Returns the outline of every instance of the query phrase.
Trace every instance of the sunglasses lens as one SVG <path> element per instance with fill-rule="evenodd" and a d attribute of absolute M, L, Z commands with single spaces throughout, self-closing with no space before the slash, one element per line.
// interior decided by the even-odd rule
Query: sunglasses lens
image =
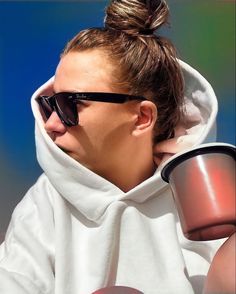
<path fill-rule="evenodd" d="M 65 93 L 59 93 L 59 94 L 54 96 L 57 109 L 59 113 L 65 124 L 69 126 L 73 126 L 78 124 L 78 114 L 76 105 L 73 101 L 71 94 L 69 95 Z"/>
<path fill-rule="evenodd" d="M 51 115 L 53 111 L 53 110 L 46 100 L 42 98 L 43 99 L 38 100 L 38 102 L 40 106 L 42 116 L 44 120 L 44 121 L 48 120 L 48 119 Z"/>

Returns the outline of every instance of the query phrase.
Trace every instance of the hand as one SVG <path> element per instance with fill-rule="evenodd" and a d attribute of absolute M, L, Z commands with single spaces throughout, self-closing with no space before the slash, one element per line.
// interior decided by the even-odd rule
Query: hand
<path fill-rule="evenodd" d="M 92 293 L 93 294 L 144 294 L 144 293 L 136 289 L 124 286 L 112 286 L 110 287 L 106 287 L 98 290 Z"/>
<path fill-rule="evenodd" d="M 204 294 L 232 294 L 236 293 L 236 233 L 230 236 L 219 249 L 214 257 L 209 270 L 208 273 L 204 289 Z"/>

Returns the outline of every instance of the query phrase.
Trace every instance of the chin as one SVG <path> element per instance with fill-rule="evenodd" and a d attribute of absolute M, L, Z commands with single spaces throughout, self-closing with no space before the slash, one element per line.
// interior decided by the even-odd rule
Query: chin
<path fill-rule="evenodd" d="M 77 155 L 71 151 L 68 150 L 64 148 L 59 148 L 64 152 L 65 152 L 68 156 L 72 158 L 76 161 L 82 164 L 82 163 L 79 157 L 77 156 L 79 155 Z"/>
<path fill-rule="evenodd" d="M 70 151 L 65 148 L 61 146 L 57 145 L 59 149 L 61 149 L 64 153 L 68 154 Z"/>
<path fill-rule="evenodd" d="M 57 144 L 56 144 L 58 147 L 59 148 L 66 154 L 70 157 L 74 159 L 75 161 L 79 162 L 79 163 L 87 168 L 92 170 L 89 165 L 84 162 L 83 161 L 80 156 L 76 153 L 72 152 L 74 151 L 69 150 L 66 148 Z"/>

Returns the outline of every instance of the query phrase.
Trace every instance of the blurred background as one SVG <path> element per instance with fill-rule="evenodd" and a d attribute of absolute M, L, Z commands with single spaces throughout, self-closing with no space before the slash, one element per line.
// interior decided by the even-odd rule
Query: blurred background
<path fill-rule="evenodd" d="M 104 9 L 108 1 L 68 1 L 0 1 L 0 17 L 1 21 L 0 32 L 0 239 L 2 238 L 9 222 L 13 209 L 42 172 L 36 161 L 34 139 L 34 122 L 30 106 L 30 97 L 37 88 L 53 75 L 61 52 L 65 44 L 69 40 L 79 31 L 84 28 L 103 25 Z M 212 85 L 219 100 L 218 129 L 218 141 L 235 144 L 235 6 L 235 1 L 202 0 L 168 0 L 171 16 L 170 20 L 171 26 L 163 30 L 164 34 L 171 38 L 178 50 L 180 58 L 188 63 L 200 72 Z"/>

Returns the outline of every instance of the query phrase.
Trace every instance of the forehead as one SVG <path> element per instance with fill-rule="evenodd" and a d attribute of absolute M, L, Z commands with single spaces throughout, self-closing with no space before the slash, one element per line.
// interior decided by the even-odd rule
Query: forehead
<path fill-rule="evenodd" d="M 101 50 L 86 50 L 88 51 L 76 52 L 72 51 L 63 56 L 60 61 L 56 70 L 55 76 L 54 87 L 55 92 L 69 91 L 86 92 L 92 91 L 99 92 L 107 92 L 112 91 L 112 78 L 114 70 L 114 67 L 111 62 L 110 62 L 106 53 Z"/>

